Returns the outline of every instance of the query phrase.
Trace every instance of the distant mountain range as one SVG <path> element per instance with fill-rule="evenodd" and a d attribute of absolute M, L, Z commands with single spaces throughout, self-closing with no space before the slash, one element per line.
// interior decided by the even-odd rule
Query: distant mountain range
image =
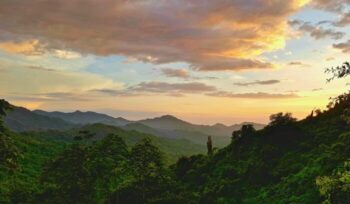
<path fill-rule="evenodd" d="M 49 112 L 41 110 L 30 111 L 30 110 L 20 107 L 14 107 L 14 109 L 8 112 L 8 113 L 4 120 L 6 125 L 11 129 L 18 132 L 29 131 L 54 130 L 67 130 L 73 128 L 97 123 L 119 127 L 126 130 L 134 130 L 140 132 L 154 135 L 160 137 L 179 139 L 185 139 L 198 144 L 205 144 L 208 136 L 212 136 L 216 146 L 220 147 L 229 143 L 232 132 L 239 129 L 242 125 L 247 123 L 236 124 L 228 126 L 222 124 L 208 125 L 199 125 L 190 123 L 179 119 L 173 116 L 169 115 L 148 119 L 136 121 L 131 121 L 120 117 L 116 118 L 108 115 L 89 111 L 90 112 L 74 111 L 76 112 L 67 113 L 55 111 L 56 112 Z M 248 123 L 253 124 L 256 129 L 262 129 L 265 125 L 256 123 Z"/>

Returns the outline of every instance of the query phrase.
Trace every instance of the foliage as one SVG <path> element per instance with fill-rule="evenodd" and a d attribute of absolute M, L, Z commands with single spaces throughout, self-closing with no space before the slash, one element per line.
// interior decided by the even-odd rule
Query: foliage
<path fill-rule="evenodd" d="M 245 203 L 249 204 L 260 203 L 306 203 L 346 203 L 349 199 L 349 161 L 350 149 L 350 127 L 346 124 L 350 100 L 342 100 L 327 110 L 305 120 L 297 121 L 288 113 L 279 113 L 271 116 L 271 122 L 266 128 L 257 131 L 250 125 L 246 125 L 232 134 L 232 142 L 226 147 L 213 152 L 211 156 L 200 154 L 182 156 L 169 167 L 165 154 L 161 150 L 172 150 L 174 156 L 177 147 L 179 152 L 183 143 L 169 144 L 158 138 L 139 133 L 135 131 L 130 132 L 107 126 L 94 125 L 65 132 L 13 133 L 5 130 L 6 135 L 23 154 L 18 160 L 20 168 L 12 174 L 0 169 L 0 203 L 120 203 Z M 81 135 L 92 135 L 81 141 L 73 139 L 82 130 Z"/>
<path fill-rule="evenodd" d="M 13 140 L 9 137 L 8 133 L 9 133 L 6 129 L 3 124 L 2 118 L 1 117 L 6 115 L 6 110 L 11 109 L 11 105 L 6 101 L 4 100 L 0 100 L 0 170 L 9 171 L 17 170 L 18 166 L 17 162 L 19 155 L 18 149 L 15 146 Z"/>
<path fill-rule="evenodd" d="M 329 82 L 337 78 L 343 78 L 349 75 L 350 73 L 350 64 L 349 62 L 345 62 L 340 66 L 333 67 L 329 68 L 326 68 L 325 73 L 330 74 L 332 74 L 332 76 L 326 80 Z"/>
<path fill-rule="evenodd" d="M 287 125 L 292 123 L 296 121 L 296 119 L 292 117 L 292 114 L 290 113 L 276 113 L 278 114 L 274 114 L 270 116 L 270 121 L 269 126 L 276 126 Z"/>
<path fill-rule="evenodd" d="M 325 197 L 327 199 L 322 203 L 329 204 L 342 204 L 349 203 L 350 201 L 350 160 L 346 162 L 345 162 L 343 166 L 342 167 L 337 169 L 333 172 L 331 176 L 318 177 L 316 180 L 316 183 L 319 188 L 321 195 Z"/>

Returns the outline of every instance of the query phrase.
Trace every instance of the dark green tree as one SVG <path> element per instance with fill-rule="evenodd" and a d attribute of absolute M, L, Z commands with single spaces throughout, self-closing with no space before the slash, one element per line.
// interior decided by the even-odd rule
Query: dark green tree
<path fill-rule="evenodd" d="M 251 124 L 245 124 L 247 125 L 243 125 L 240 130 L 234 131 L 232 134 L 232 141 L 236 141 L 242 139 L 240 138 L 248 137 L 252 136 L 256 131 L 253 125 Z"/>
<path fill-rule="evenodd" d="M 106 202 L 110 200 L 112 192 L 116 191 L 128 177 L 127 166 L 127 159 L 129 154 L 125 143 L 122 138 L 114 134 L 110 134 L 92 146 L 89 152 L 90 156 L 89 157 L 88 166 L 95 189 L 95 199 L 99 204 L 102 200 Z"/>
<path fill-rule="evenodd" d="M 208 136 L 207 145 L 207 151 L 209 156 L 211 156 L 213 153 L 213 149 L 212 140 L 211 136 Z"/>
<path fill-rule="evenodd" d="M 136 203 L 134 204 L 143 203 L 177 203 L 174 184 L 165 168 L 163 160 L 163 155 L 157 147 L 153 145 L 150 139 L 146 138 L 132 148 L 129 158 L 129 172 L 132 172 L 132 177 L 129 177 L 128 182 L 124 183 L 123 187 L 118 189 L 113 195 L 112 203 Z"/>
<path fill-rule="evenodd" d="M 269 126 L 279 126 L 288 125 L 293 123 L 297 121 L 296 118 L 293 118 L 291 113 L 285 113 L 279 112 L 281 113 L 273 114 L 270 117 L 270 121 Z"/>
<path fill-rule="evenodd" d="M 331 176 L 318 177 L 316 180 L 316 183 L 322 196 L 326 197 L 325 198 L 324 204 L 343 204 L 350 203 L 350 160 L 346 162 L 345 162 L 343 166 L 342 167 L 337 169 L 333 172 Z"/>
<path fill-rule="evenodd" d="M 55 158 L 49 161 L 44 168 L 41 178 L 41 181 L 45 190 L 41 196 L 41 202 L 46 203 L 56 203 L 79 204 L 85 204 L 92 203 L 90 196 L 92 194 L 92 190 L 93 186 L 90 185 L 90 174 L 86 166 L 86 162 L 88 158 L 87 148 L 79 144 L 75 144 Z"/>

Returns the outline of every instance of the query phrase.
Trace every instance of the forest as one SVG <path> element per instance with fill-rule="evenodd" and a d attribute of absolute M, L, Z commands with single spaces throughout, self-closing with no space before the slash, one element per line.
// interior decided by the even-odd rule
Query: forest
<path fill-rule="evenodd" d="M 233 131 L 230 144 L 220 149 L 214 148 L 208 140 L 208 152 L 191 155 L 179 155 L 177 160 L 166 159 L 170 152 L 163 152 L 159 147 L 162 143 L 155 145 L 154 137 L 146 136 L 136 142 L 127 144 L 125 136 L 111 133 L 97 140 L 91 139 L 94 135 L 88 130 L 80 131 L 70 135 L 63 135 L 50 136 L 50 132 L 37 133 L 33 132 L 20 133 L 9 130 L 1 120 L 0 125 L 0 203 L 15 203 L 80 204 L 99 203 L 103 204 L 156 203 L 225 203 L 229 204 L 242 203 L 264 203 L 268 204 L 303 203 L 350 204 L 350 92 L 331 99 L 326 110 L 315 110 L 305 119 L 297 120 L 289 113 L 279 113 L 270 115 L 270 122 L 264 129 L 256 130 L 253 125 L 245 124 L 239 130 Z M 350 72 L 350 66 L 346 63 L 342 66 L 326 70 L 333 75 L 330 80 L 346 77 Z M 0 100 L 0 113 L 3 117 L 14 108 L 6 100 Z M 134 131 L 133 134 L 142 134 Z"/>

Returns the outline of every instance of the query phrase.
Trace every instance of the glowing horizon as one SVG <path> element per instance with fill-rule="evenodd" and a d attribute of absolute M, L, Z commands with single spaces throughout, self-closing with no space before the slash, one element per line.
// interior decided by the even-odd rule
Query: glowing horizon
<path fill-rule="evenodd" d="M 223 123 L 229 125 L 245 121 L 267 123 L 270 115 L 277 112 L 292 112 L 299 120 L 305 117 L 315 108 L 325 109 L 329 97 L 336 96 L 348 90 L 345 80 L 327 83 L 324 68 L 339 65 L 348 59 L 350 51 L 349 10 L 349 1 L 299 0 L 284 1 L 252 0 L 246 1 L 204 0 L 199 3 L 195 1 L 176 0 L 160 1 L 88 0 L 83 4 L 78 0 L 53 2 L 48 0 L 16 1 L 5 0 L 0 2 L 0 89 L 1 97 L 16 105 L 32 109 L 41 109 L 49 111 L 73 111 L 77 110 L 102 112 L 115 117 L 123 117 L 133 120 L 148 118 L 169 114 L 193 123 L 204 124 Z"/>

